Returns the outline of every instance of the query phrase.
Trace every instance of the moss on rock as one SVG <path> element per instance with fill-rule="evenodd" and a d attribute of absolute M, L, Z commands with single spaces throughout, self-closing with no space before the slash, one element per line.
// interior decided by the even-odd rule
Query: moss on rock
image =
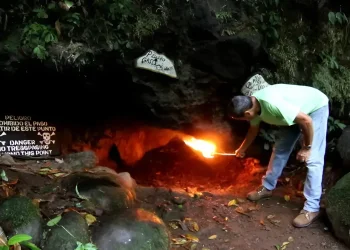
<path fill-rule="evenodd" d="M 36 244 L 39 242 L 42 234 L 42 221 L 39 210 L 32 202 L 30 198 L 24 197 L 13 197 L 3 202 L 0 206 L 0 225 L 4 228 L 6 235 L 11 236 L 17 234 L 27 234 L 33 237 L 32 241 Z"/>
<path fill-rule="evenodd" d="M 168 231 L 162 220 L 154 214 L 142 209 L 133 209 L 120 214 L 116 214 L 109 216 L 105 216 L 101 217 L 101 224 L 94 229 L 93 237 L 93 241 L 97 246 L 99 250 L 132 250 L 136 249 L 141 250 L 165 250 L 170 249 L 170 239 Z"/>
<path fill-rule="evenodd" d="M 349 233 L 350 227 L 350 212 L 349 208 L 350 200 L 350 173 L 341 178 L 337 183 L 329 192 L 327 196 L 327 201 L 326 210 L 336 236 L 337 237 L 342 240 L 350 247 L 350 237 Z"/>
<path fill-rule="evenodd" d="M 81 243 L 85 244 L 89 242 L 89 235 L 88 226 L 84 218 L 79 214 L 75 212 L 69 212 L 64 215 L 60 222 L 56 225 L 49 231 L 48 236 L 45 242 L 43 250 L 74 250 L 77 246 L 77 242 L 81 242 Z"/>

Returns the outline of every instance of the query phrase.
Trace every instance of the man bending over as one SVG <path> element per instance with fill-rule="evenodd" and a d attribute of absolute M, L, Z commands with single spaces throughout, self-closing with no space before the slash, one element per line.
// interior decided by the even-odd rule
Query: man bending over
<path fill-rule="evenodd" d="M 260 121 L 273 125 L 281 126 L 281 130 L 274 147 L 270 160 L 266 174 L 263 178 L 262 185 L 255 191 L 248 193 L 248 200 L 255 201 L 272 196 L 272 191 L 276 186 L 277 180 L 280 176 L 297 141 L 302 133 L 304 145 L 297 154 L 297 160 L 306 163 L 308 170 L 304 188 L 304 194 L 306 201 L 303 208 L 298 216 L 294 219 L 293 224 L 296 227 L 308 227 L 319 215 L 320 202 L 322 191 L 322 181 L 326 143 L 327 123 L 329 114 L 328 97 L 320 91 L 312 87 L 284 84 L 276 84 L 257 91 L 251 96 L 236 96 L 232 98 L 228 108 L 228 114 L 232 119 L 245 120 L 250 121 L 250 128 L 245 139 L 241 145 L 236 151 L 236 155 L 244 158 L 245 152 L 258 134 Z"/>

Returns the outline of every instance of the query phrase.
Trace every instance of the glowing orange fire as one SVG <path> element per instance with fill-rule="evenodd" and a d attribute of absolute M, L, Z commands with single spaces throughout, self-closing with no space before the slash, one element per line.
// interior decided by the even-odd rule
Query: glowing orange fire
<path fill-rule="evenodd" d="M 192 137 L 193 138 L 185 139 L 184 140 L 185 144 L 189 146 L 195 150 L 200 151 L 205 158 L 213 158 L 216 150 L 216 146 L 215 144 L 208 141 L 202 140 L 197 139 Z"/>

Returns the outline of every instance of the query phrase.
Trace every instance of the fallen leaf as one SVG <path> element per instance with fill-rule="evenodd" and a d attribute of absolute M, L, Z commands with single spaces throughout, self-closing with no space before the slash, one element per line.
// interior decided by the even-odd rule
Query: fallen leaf
<path fill-rule="evenodd" d="M 51 168 L 43 167 L 45 168 L 40 168 L 40 171 L 45 172 L 47 172 L 51 171 Z"/>
<path fill-rule="evenodd" d="M 285 202 L 286 200 L 287 202 L 290 201 L 290 196 L 288 195 L 284 195 Z"/>
<path fill-rule="evenodd" d="M 195 222 L 193 222 L 193 228 L 197 233 L 199 231 L 199 227 L 197 223 Z"/>
<path fill-rule="evenodd" d="M 285 250 L 286 249 L 288 244 L 290 243 L 288 242 L 283 242 L 283 243 L 280 249 L 283 250 Z"/>
<path fill-rule="evenodd" d="M 261 225 L 265 225 L 263 218 L 262 220 L 261 218 L 260 223 Z"/>
<path fill-rule="evenodd" d="M 178 229 L 177 223 L 173 222 L 170 222 L 169 225 L 172 229 Z"/>
<path fill-rule="evenodd" d="M 251 217 L 249 214 L 245 213 L 243 208 L 241 207 L 237 207 L 235 210 L 236 212 L 247 216 L 250 217 Z"/>
<path fill-rule="evenodd" d="M 52 226 L 56 225 L 62 218 L 62 216 L 60 215 L 56 217 L 47 222 L 47 226 L 51 227 Z"/>
<path fill-rule="evenodd" d="M 199 242 L 199 238 L 191 234 L 186 234 L 185 237 L 186 239 L 192 242 Z"/>
<path fill-rule="evenodd" d="M 66 173 L 55 173 L 54 176 L 57 177 L 61 177 L 66 175 Z"/>
<path fill-rule="evenodd" d="M 268 215 L 267 218 L 270 223 L 273 224 L 277 226 L 281 221 L 273 218 L 275 218 L 275 215 Z"/>
<path fill-rule="evenodd" d="M 246 200 L 241 198 L 237 198 L 238 203 L 242 203 L 246 202 Z"/>
<path fill-rule="evenodd" d="M 202 248 L 202 250 L 211 250 L 208 248 Z"/>
<path fill-rule="evenodd" d="M 80 214 L 83 214 L 78 211 L 80 210 L 78 210 L 74 207 L 69 207 L 64 210 L 65 214 L 67 212 L 73 211 L 76 212 Z"/>
<path fill-rule="evenodd" d="M 86 214 L 85 217 L 85 219 L 88 225 L 89 226 L 95 222 L 96 222 L 97 218 L 96 220 L 96 217 L 90 214 Z"/>
<path fill-rule="evenodd" d="M 55 27 L 58 34 L 59 36 L 61 33 L 60 23 L 58 19 L 55 23 Z M 64 163 L 64 160 L 63 159 L 55 158 L 55 161 L 58 163 Z"/>
<path fill-rule="evenodd" d="M 1 172 L 1 178 L 2 180 L 7 182 L 8 180 L 8 178 L 5 171 L 3 169 Z"/>
<path fill-rule="evenodd" d="M 248 207 L 248 209 L 250 212 L 258 210 L 259 209 L 255 206 L 250 206 L 252 207 Z"/>
<path fill-rule="evenodd" d="M 197 244 L 195 243 L 193 243 L 190 248 L 190 250 L 195 250 L 197 248 Z"/>
<path fill-rule="evenodd" d="M 1 226 L 0 229 L 0 246 L 6 246 L 8 241 L 6 236 Z"/>
<path fill-rule="evenodd" d="M 291 242 L 283 242 L 281 247 L 283 247 L 289 244 Z"/>
<path fill-rule="evenodd" d="M 187 240 L 184 238 L 174 238 L 171 240 L 175 243 L 172 244 L 178 245 L 182 245 L 187 243 Z"/>
<path fill-rule="evenodd" d="M 237 205 L 237 201 L 234 199 L 228 202 L 228 207 Z"/>
<path fill-rule="evenodd" d="M 217 235 L 211 235 L 211 236 L 207 238 L 210 240 L 212 240 L 217 238 Z"/>
<path fill-rule="evenodd" d="M 33 199 L 32 201 L 35 206 L 39 208 L 40 204 L 40 202 L 43 200 L 39 199 Z"/>
<path fill-rule="evenodd" d="M 19 179 L 16 179 L 8 183 L 5 184 L 7 185 L 16 185 L 17 184 Z"/>

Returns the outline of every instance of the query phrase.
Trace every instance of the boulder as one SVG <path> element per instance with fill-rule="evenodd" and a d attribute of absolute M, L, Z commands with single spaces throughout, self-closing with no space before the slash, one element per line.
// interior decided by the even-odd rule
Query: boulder
<path fill-rule="evenodd" d="M 0 226 L 4 229 L 5 233 L 9 238 L 17 234 L 26 234 L 32 237 L 31 241 L 35 244 L 39 244 L 42 236 L 43 229 L 42 224 L 42 220 L 39 209 L 32 203 L 32 200 L 26 197 L 13 197 L 4 201 L 0 206 Z"/>
<path fill-rule="evenodd" d="M 170 250 L 170 236 L 168 231 L 162 220 L 154 214 L 142 209 L 133 209 L 120 214 L 115 214 L 108 216 L 102 216 L 100 219 L 101 223 L 93 229 L 93 241 L 100 250 L 150 250 L 148 249 L 157 250 Z"/>
<path fill-rule="evenodd" d="M 336 237 L 343 241 L 348 246 L 350 246 L 350 237 L 349 233 L 350 227 L 350 212 L 349 208 L 350 200 L 350 174 L 347 174 L 339 180 L 335 186 L 331 188 L 331 189 L 327 195 L 326 200 L 326 211 L 333 228 Z"/>
<path fill-rule="evenodd" d="M 227 81 L 235 81 L 234 84 L 238 86 L 238 90 L 243 84 L 247 77 L 251 75 L 253 67 L 258 63 L 261 63 L 267 65 L 271 65 L 268 55 L 262 47 L 262 36 L 246 37 L 235 36 L 233 37 L 225 37 L 209 43 L 206 43 L 198 47 L 192 55 L 191 60 L 192 65 L 197 68 L 204 71 L 209 72 L 218 77 Z"/>
<path fill-rule="evenodd" d="M 93 211 L 97 209 L 103 212 L 114 212 L 121 209 L 130 208 L 133 204 L 136 197 L 136 191 L 135 193 L 136 184 L 135 180 L 131 177 L 129 173 L 124 172 L 122 173 L 118 173 L 106 167 L 97 167 L 86 172 L 80 172 L 72 174 L 61 180 L 61 184 L 62 188 L 75 193 L 78 191 L 80 197 L 84 197 L 82 204 L 85 208 Z"/>
<path fill-rule="evenodd" d="M 75 212 L 69 212 L 64 214 L 61 220 L 55 225 L 47 231 L 47 237 L 45 240 L 43 250 L 75 250 L 77 247 L 77 242 L 80 242 L 84 244 L 88 243 L 90 241 L 90 237 L 87 224 L 84 218 L 79 214 Z"/>
<path fill-rule="evenodd" d="M 93 151 L 84 151 L 82 152 L 74 153 L 66 155 L 63 160 L 64 160 L 64 162 L 62 166 L 64 168 L 69 168 L 69 170 L 74 171 L 80 170 L 88 168 L 92 168 L 96 166 L 98 162 L 98 158 L 97 157 Z"/>
<path fill-rule="evenodd" d="M 217 40 L 220 36 L 220 30 L 221 28 L 213 10 L 211 9 L 207 0 L 203 1 L 204 0 L 191 0 L 191 6 L 193 10 L 193 19 L 190 20 L 189 25 L 189 37 L 193 40 Z"/>
<path fill-rule="evenodd" d="M 337 143 L 337 150 L 342 160 L 343 166 L 350 169 L 350 126 L 347 126 L 343 131 Z"/>

